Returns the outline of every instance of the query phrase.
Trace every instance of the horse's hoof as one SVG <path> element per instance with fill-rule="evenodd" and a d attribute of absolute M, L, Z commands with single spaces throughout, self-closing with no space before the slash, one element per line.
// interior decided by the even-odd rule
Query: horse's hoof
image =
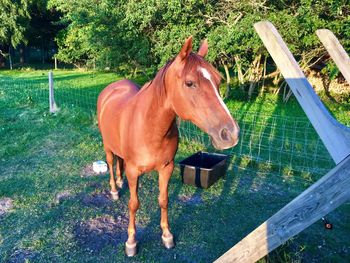
<path fill-rule="evenodd" d="M 123 180 L 118 181 L 117 179 L 116 183 L 118 187 L 118 188 L 122 189 L 123 187 Z"/>
<path fill-rule="evenodd" d="M 174 247 L 175 246 L 174 243 L 173 235 L 171 234 L 167 237 L 166 237 L 162 235 L 162 239 L 163 245 L 166 247 L 164 248 L 170 249 Z"/>
<path fill-rule="evenodd" d="M 125 244 L 125 252 L 128 257 L 132 257 L 136 255 L 137 253 L 137 242 L 133 243 L 134 244 L 129 244 L 127 241 Z"/>
<path fill-rule="evenodd" d="M 116 192 L 110 191 L 111 196 L 112 200 L 116 200 L 115 201 L 119 199 L 119 195 L 117 191 Z"/>

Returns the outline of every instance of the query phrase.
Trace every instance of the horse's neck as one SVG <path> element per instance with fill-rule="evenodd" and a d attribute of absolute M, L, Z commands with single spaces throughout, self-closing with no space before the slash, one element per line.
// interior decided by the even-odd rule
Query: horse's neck
<path fill-rule="evenodd" d="M 160 90 L 165 88 L 164 87 L 160 87 L 155 84 L 151 82 L 148 86 L 142 88 L 139 93 L 137 97 L 138 103 L 145 108 L 142 108 L 145 122 L 144 127 L 150 129 L 156 135 L 164 138 L 173 124 L 176 116 L 167 99 L 165 90 Z"/>

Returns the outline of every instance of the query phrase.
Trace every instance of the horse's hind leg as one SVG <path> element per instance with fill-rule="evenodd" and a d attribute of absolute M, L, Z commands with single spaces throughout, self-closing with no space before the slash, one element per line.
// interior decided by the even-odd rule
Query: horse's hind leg
<path fill-rule="evenodd" d="M 123 179 L 122 175 L 123 177 L 124 167 L 124 160 L 118 156 L 117 156 L 116 173 L 117 178 L 116 182 L 117 186 L 121 189 L 123 186 Z"/>
<path fill-rule="evenodd" d="M 110 191 L 112 199 L 114 200 L 118 200 L 119 199 L 118 192 L 116 186 L 114 175 L 114 154 L 110 150 L 105 148 L 106 158 L 108 165 L 110 173 L 110 183 L 111 191 Z"/>

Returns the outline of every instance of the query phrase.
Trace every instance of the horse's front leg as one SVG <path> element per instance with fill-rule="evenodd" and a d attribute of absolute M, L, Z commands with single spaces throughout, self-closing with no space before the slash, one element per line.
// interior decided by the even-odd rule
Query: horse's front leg
<path fill-rule="evenodd" d="M 128 239 L 125 245 L 125 249 L 126 255 L 130 257 L 136 255 L 137 253 L 136 227 L 135 221 L 136 219 L 136 213 L 139 207 L 139 203 L 137 191 L 138 189 L 138 178 L 140 174 L 136 168 L 131 168 L 127 166 L 126 169 L 126 174 L 128 181 L 129 189 L 130 193 L 129 208 L 129 218 L 128 235 Z"/>
<path fill-rule="evenodd" d="M 159 203 L 161 210 L 161 220 L 160 224 L 162 229 L 162 241 L 164 245 L 167 249 L 173 248 L 174 247 L 174 243 L 173 236 L 170 231 L 169 227 L 168 218 L 168 184 L 174 168 L 174 164 L 173 161 L 161 169 L 159 171 Z"/>

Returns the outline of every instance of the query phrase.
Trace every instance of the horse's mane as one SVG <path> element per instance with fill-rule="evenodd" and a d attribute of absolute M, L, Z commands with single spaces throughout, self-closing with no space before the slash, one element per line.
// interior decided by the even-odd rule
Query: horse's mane
<path fill-rule="evenodd" d="M 149 88 L 152 84 L 154 85 L 157 92 L 158 97 L 160 98 L 164 96 L 165 95 L 166 97 L 165 80 L 165 75 L 167 70 L 174 60 L 173 58 L 172 60 L 170 60 L 159 70 L 154 78 L 150 81 L 144 84 L 141 90 L 145 90 Z"/>
<path fill-rule="evenodd" d="M 190 55 L 186 58 L 186 62 L 182 72 L 182 76 L 185 76 L 187 73 L 197 69 L 198 67 L 202 67 L 207 69 L 210 73 L 211 72 L 213 76 L 216 83 L 220 83 L 221 79 L 221 75 L 211 64 L 204 60 L 204 58 L 194 53 L 190 53 Z M 165 76 L 168 69 L 173 62 L 174 62 L 175 58 L 173 58 L 166 63 L 157 73 L 154 79 L 149 82 L 146 83 L 142 88 L 142 90 L 148 88 L 152 85 L 154 85 L 158 96 L 159 98 L 163 98 L 166 94 L 165 81 Z"/>

